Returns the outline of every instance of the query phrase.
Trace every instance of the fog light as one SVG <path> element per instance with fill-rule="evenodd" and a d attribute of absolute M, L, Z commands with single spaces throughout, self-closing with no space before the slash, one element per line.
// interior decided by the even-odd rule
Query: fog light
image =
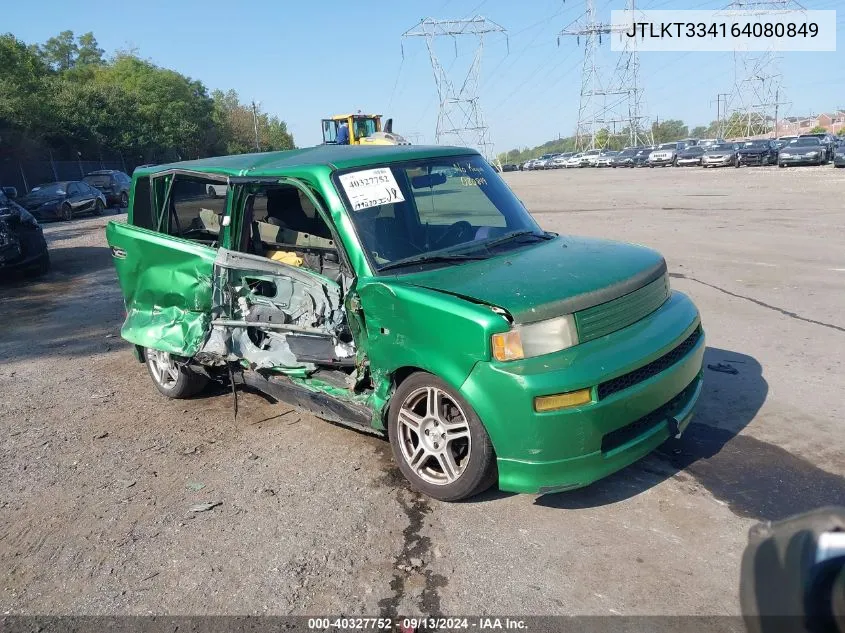
<path fill-rule="evenodd" d="M 534 401 L 534 407 L 536 412 L 545 412 L 587 404 L 592 401 L 592 396 L 590 388 L 564 393 L 546 396 L 536 397 Z"/>

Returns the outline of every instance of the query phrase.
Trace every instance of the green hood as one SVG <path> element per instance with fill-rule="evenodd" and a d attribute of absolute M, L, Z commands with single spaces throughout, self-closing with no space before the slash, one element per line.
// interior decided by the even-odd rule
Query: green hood
<path fill-rule="evenodd" d="M 517 323 L 527 323 L 576 312 L 611 300 L 634 291 L 663 275 L 666 271 L 665 261 L 659 253 L 644 247 L 601 239 L 564 236 L 552 240 L 529 246 L 496 257 L 400 276 L 397 281 L 443 292 L 505 309 Z"/>

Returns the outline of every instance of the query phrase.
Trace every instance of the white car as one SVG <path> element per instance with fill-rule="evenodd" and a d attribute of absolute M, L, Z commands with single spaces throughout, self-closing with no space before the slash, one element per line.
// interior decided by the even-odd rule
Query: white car
<path fill-rule="evenodd" d="M 620 152 L 612 151 L 607 151 L 601 153 L 597 158 L 595 162 L 595 167 L 610 167 L 612 159 Z"/>
<path fill-rule="evenodd" d="M 209 198 L 225 197 L 227 192 L 228 184 L 206 184 L 206 193 Z"/>
<path fill-rule="evenodd" d="M 567 159 L 565 163 L 565 168 L 578 168 L 582 167 L 582 160 L 583 154 L 577 153 Z"/>
<path fill-rule="evenodd" d="M 564 153 L 552 159 L 550 167 L 556 169 L 565 168 L 568 160 L 574 154 L 570 153 Z"/>
<path fill-rule="evenodd" d="M 590 167 L 596 167 L 596 162 L 601 154 L 603 150 L 596 149 L 592 149 L 587 151 L 583 153 L 581 161 L 583 166 Z"/>
<path fill-rule="evenodd" d="M 683 147 L 683 143 L 678 142 L 662 143 L 653 151 L 649 154 L 648 161 L 649 167 L 674 165 L 677 154 Z"/>

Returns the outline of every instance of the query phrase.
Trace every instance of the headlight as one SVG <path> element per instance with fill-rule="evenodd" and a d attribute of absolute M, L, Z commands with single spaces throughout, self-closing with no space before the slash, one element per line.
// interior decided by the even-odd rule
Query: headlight
<path fill-rule="evenodd" d="M 560 351 L 578 344 L 578 337 L 573 315 L 569 314 L 539 322 L 515 326 L 508 332 L 492 335 L 492 343 L 493 355 L 496 360 L 507 361 L 533 357 Z"/>
<path fill-rule="evenodd" d="M 808 152 L 804 155 L 809 156 L 815 156 L 819 155 L 820 152 L 816 151 L 810 151 L 812 152 Z"/>

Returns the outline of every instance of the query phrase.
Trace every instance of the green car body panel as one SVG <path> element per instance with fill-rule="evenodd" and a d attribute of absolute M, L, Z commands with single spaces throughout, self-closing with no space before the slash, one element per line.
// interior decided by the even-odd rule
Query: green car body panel
<path fill-rule="evenodd" d="M 277 369 L 307 389 L 366 407 L 374 430 L 385 430 L 390 399 L 399 381 L 418 370 L 437 375 L 463 397 L 477 413 L 491 439 L 497 459 L 500 489 L 518 492 L 551 492 L 584 486 L 639 459 L 688 424 L 700 390 L 705 341 L 697 308 L 684 294 L 669 290 L 664 258 L 648 248 L 604 240 L 561 236 L 479 260 L 403 274 L 377 273 L 363 246 L 338 185 L 338 172 L 434 158 L 476 154 L 464 148 L 424 147 L 317 147 L 300 150 L 213 158 L 135 170 L 128 224 L 111 222 L 106 230 L 128 312 L 121 336 L 134 344 L 192 358 L 204 347 L 213 323 L 216 248 L 133 226 L 133 210 L 138 180 L 173 170 L 209 174 L 230 181 L 225 209 L 229 221 L 221 228 L 219 248 L 234 250 L 241 219 L 237 186 L 250 180 L 295 183 L 312 195 L 332 230 L 352 282 L 343 297 L 343 308 L 354 339 L 356 363 L 366 362 L 370 379 L 368 389 L 353 391 L 310 377 L 308 371 Z M 534 323 L 566 314 L 573 315 L 582 342 L 561 351 L 513 361 L 495 361 L 490 338 L 519 324 Z M 590 403 L 547 412 L 535 411 L 535 397 L 591 389 Z M 635 375 L 630 384 L 618 389 L 619 381 Z M 605 393 L 603 385 L 617 385 Z"/>

